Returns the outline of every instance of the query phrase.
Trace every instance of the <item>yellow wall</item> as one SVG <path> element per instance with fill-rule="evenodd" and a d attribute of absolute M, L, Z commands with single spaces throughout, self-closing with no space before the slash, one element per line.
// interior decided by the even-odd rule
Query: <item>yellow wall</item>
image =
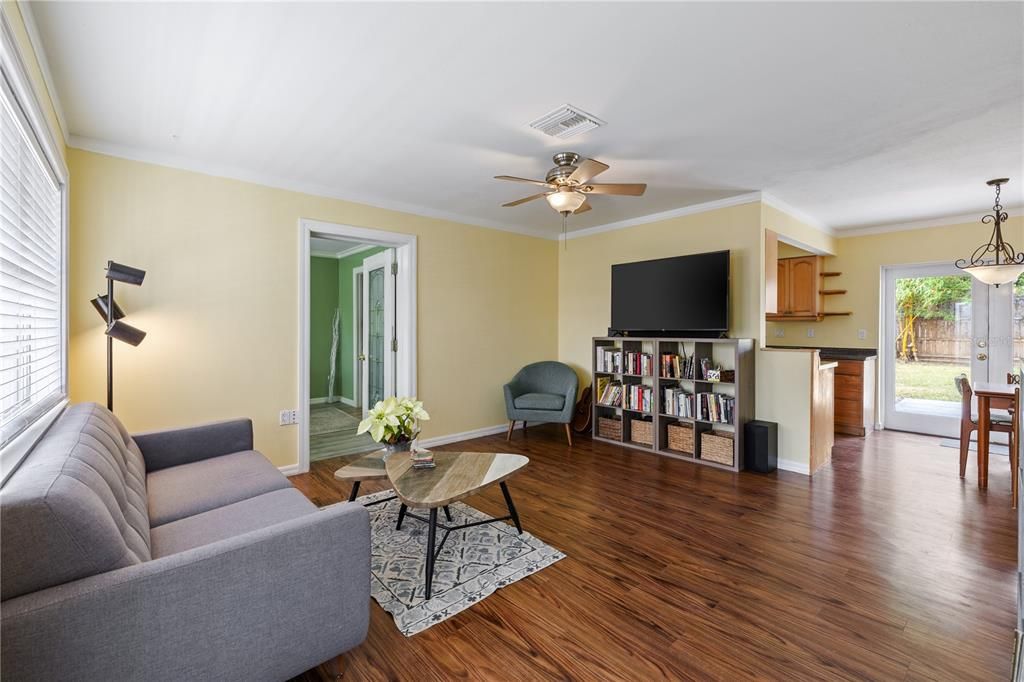
<path fill-rule="evenodd" d="M 777 345 L 801 345 L 878 348 L 881 266 L 935 263 L 951 263 L 960 257 L 968 257 L 975 248 L 989 239 L 991 228 L 980 223 L 981 210 L 978 221 L 960 224 L 836 239 L 835 256 L 825 258 L 826 270 L 843 272 L 840 276 L 829 279 L 829 288 L 847 289 L 846 295 L 829 297 L 828 310 L 850 310 L 851 316 L 827 318 L 819 323 L 768 323 L 768 342 Z M 1024 249 L 1024 217 L 1014 217 L 1004 226 L 1004 237 L 1019 251 Z M 775 327 L 785 328 L 787 338 L 774 338 Z M 815 337 L 808 340 L 804 329 L 813 325 Z M 857 337 L 859 329 L 867 330 L 866 338 L 862 340 Z"/>
<path fill-rule="evenodd" d="M 764 228 L 769 229 L 784 237 L 804 247 L 817 253 L 835 253 L 836 241 L 833 236 L 810 225 L 767 203 L 762 203 L 762 224 Z M 780 243 L 780 258 L 785 250 Z"/>
<path fill-rule="evenodd" d="M 108 258 L 148 270 L 143 287 L 118 286 L 116 296 L 133 324 L 150 333 L 137 349 L 115 343 L 115 408 L 130 430 L 139 431 L 238 416 L 254 418 L 257 446 L 278 466 L 297 462 L 297 426 L 277 426 L 279 410 L 298 407 L 298 221 L 301 217 L 418 235 L 418 389 L 433 419 L 425 425 L 424 437 L 434 437 L 501 424 L 505 419 L 501 387 L 522 364 L 557 356 L 557 242 L 412 215 L 70 149 L 68 157 L 74 189 L 71 202 L 70 379 L 72 401 L 104 401 L 104 340 L 101 322 L 88 301 L 104 288 L 103 269 Z"/>
<path fill-rule="evenodd" d="M 47 120 L 54 140 L 61 155 L 66 157 L 64 134 L 62 130 L 52 101 L 26 29 L 18 3 L 11 0 L 3 0 L 2 5 L 2 10 L 9 22 L 25 67 L 38 101 L 39 106 Z"/>
<path fill-rule="evenodd" d="M 581 378 L 582 386 L 590 383 L 590 349 L 592 336 L 604 336 L 610 323 L 611 264 L 727 249 L 731 250 L 730 336 L 759 338 L 758 320 L 763 279 L 759 279 L 761 266 L 761 233 L 759 225 L 760 205 L 754 202 L 569 240 L 565 248 L 558 251 L 559 306 L 558 329 L 559 359 L 573 366 Z"/>

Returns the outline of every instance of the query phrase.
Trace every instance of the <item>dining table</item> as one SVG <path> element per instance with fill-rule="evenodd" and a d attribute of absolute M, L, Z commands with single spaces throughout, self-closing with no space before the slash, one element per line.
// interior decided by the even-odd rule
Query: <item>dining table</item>
<path fill-rule="evenodd" d="M 991 427 L 991 409 L 1009 409 L 1014 407 L 1015 391 L 1020 385 L 1002 382 L 991 382 L 975 381 L 973 385 L 973 390 L 977 399 L 978 419 L 978 485 L 982 488 L 987 488 L 988 482 L 988 467 Z"/>

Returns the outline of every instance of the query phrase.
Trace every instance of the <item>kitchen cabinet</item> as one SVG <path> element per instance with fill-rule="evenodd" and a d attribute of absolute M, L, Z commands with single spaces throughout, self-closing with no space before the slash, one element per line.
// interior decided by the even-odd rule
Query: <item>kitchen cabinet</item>
<path fill-rule="evenodd" d="M 875 357 L 869 357 L 861 360 L 843 359 L 838 361 L 835 376 L 835 411 L 834 420 L 836 433 L 858 436 L 864 436 L 874 428 L 875 367 Z"/>
<path fill-rule="evenodd" d="M 822 256 L 805 256 L 799 257 L 778 259 L 776 273 L 777 304 L 776 312 L 766 314 L 767 319 L 774 321 L 787 320 L 819 320 L 824 314 L 824 308 L 821 279 L 822 275 Z"/>

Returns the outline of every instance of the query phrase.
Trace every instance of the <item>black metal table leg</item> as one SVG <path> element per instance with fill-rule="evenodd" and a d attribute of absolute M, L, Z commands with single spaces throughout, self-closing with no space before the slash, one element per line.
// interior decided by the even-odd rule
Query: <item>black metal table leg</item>
<path fill-rule="evenodd" d="M 427 544 L 426 569 L 426 576 L 425 597 L 428 601 L 431 597 L 433 572 L 434 570 L 434 551 L 437 522 L 437 508 L 430 508 L 429 525 Z"/>
<path fill-rule="evenodd" d="M 517 529 L 518 533 L 522 534 L 522 529 L 519 517 L 514 505 L 507 486 L 505 482 L 501 482 L 500 486 L 508 508 L 511 517 Z"/>
<path fill-rule="evenodd" d="M 397 521 L 396 530 L 400 530 L 407 511 L 407 508 L 405 504 L 401 504 L 399 512 Z"/>
<path fill-rule="evenodd" d="M 356 500 L 360 486 L 361 481 L 357 480 L 353 482 L 349 498 L 349 502 Z"/>
<path fill-rule="evenodd" d="M 447 522 L 452 523 L 453 519 L 449 506 L 444 506 L 443 508 L 446 518 Z"/>

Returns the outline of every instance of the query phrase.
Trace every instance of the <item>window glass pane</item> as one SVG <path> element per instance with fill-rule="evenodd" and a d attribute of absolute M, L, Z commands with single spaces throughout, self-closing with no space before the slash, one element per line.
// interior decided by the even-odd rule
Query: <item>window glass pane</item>
<path fill-rule="evenodd" d="M 3 81 L 0 91 L 0 444 L 5 444 L 64 396 L 64 356 L 62 282 L 62 189 L 55 180 L 28 124 L 10 90 Z"/>

